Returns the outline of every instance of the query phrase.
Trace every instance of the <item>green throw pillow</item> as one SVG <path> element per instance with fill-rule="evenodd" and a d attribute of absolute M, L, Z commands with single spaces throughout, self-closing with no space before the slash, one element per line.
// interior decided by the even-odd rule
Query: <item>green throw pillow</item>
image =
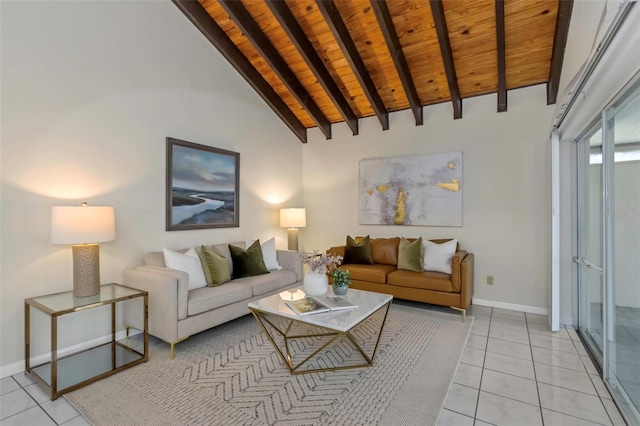
<path fill-rule="evenodd" d="M 421 237 L 412 242 L 403 237 L 400 241 L 398 255 L 398 263 L 397 268 L 400 269 L 419 272 L 423 272 L 423 260 L 424 258 L 422 241 Z"/>
<path fill-rule="evenodd" d="M 356 242 L 351 236 L 347 236 L 345 249 L 344 264 L 373 264 L 371 249 L 370 238 L 368 235 Z"/>
<path fill-rule="evenodd" d="M 206 280 L 208 286 L 217 286 L 229 281 L 231 279 L 229 266 L 226 257 L 224 256 L 213 246 L 207 247 L 203 245 L 199 254 L 202 262 Z"/>
<path fill-rule="evenodd" d="M 230 244 L 229 247 L 233 264 L 233 278 L 239 278 L 265 274 L 269 273 L 265 265 L 261 248 L 260 241 L 256 240 L 252 245 L 245 250 L 239 247 Z"/>

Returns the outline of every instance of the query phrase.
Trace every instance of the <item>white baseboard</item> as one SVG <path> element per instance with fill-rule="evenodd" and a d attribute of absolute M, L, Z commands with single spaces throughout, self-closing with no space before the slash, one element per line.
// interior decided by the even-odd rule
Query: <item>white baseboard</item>
<path fill-rule="evenodd" d="M 543 308 L 525 305 L 514 304 L 502 302 L 480 299 L 472 298 L 472 304 L 484 306 L 493 307 L 504 309 L 530 313 L 544 315 L 548 315 L 548 308 Z"/>
<path fill-rule="evenodd" d="M 93 340 L 70 346 L 64 348 L 58 349 L 58 358 L 103 344 L 111 341 L 111 335 L 107 335 Z M 7 365 L 0 366 L 0 379 L 20 373 L 25 371 L 25 360 L 23 359 Z M 32 357 L 30 363 L 33 366 L 42 364 L 51 361 L 51 352 Z M 116 340 L 120 340 L 126 338 L 126 331 L 123 330 L 116 333 Z M 130 329 L 130 336 L 131 336 L 141 333 L 141 331 L 134 329 Z"/>

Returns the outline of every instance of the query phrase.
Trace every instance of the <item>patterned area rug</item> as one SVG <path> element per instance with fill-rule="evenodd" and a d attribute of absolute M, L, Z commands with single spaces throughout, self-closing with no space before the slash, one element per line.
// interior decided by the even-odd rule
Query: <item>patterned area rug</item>
<path fill-rule="evenodd" d="M 192 337 L 176 346 L 176 360 L 170 361 L 168 345 L 159 344 L 151 348 L 150 361 L 65 395 L 68 400 L 95 425 L 273 425 L 280 424 L 303 425 L 366 425 L 381 424 L 426 425 L 435 424 L 452 380 L 473 320 L 462 323 L 459 316 L 392 304 L 372 367 L 295 375 L 291 375 L 252 316 L 246 316 Z M 324 352 L 321 358 L 343 357 L 352 351 L 340 344 Z"/>

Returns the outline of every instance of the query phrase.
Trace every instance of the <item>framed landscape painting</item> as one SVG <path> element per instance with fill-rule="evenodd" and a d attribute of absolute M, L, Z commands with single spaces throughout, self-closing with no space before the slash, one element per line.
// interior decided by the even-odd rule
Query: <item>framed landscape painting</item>
<path fill-rule="evenodd" d="M 210 228 L 239 227 L 238 197 L 239 189 L 239 153 L 184 141 L 167 137 L 166 204 L 166 231 Z"/>

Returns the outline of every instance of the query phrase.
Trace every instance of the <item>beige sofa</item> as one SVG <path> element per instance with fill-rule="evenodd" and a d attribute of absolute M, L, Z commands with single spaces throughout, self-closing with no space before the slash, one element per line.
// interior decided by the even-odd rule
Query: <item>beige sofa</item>
<path fill-rule="evenodd" d="M 149 334 L 154 336 L 170 344 L 171 359 L 174 359 L 174 345 L 192 335 L 250 313 L 247 306 L 248 302 L 268 296 L 301 284 L 302 268 L 297 252 L 277 250 L 277 258 L 282 270 L 273 270 L 267 274 L 234 279 L 222 285 L 188 290 L 189 273 L 165 267 L 164 252 L 152 252 L 144 255 L 144 265 L 126 270 L 124 274 L 124 285 L 147 291 L 149 295 Z M 124 320 L 127 327 L 143 329 L 138 311 L 124 308 Z M 228 244 L 219 244 L 215 246 L 222 254 L 229 253 Z M 231 243 L 244 249 L 245 243 Z M 230 267 L 233 267 L 230 256 L 227 257 Z"/>

